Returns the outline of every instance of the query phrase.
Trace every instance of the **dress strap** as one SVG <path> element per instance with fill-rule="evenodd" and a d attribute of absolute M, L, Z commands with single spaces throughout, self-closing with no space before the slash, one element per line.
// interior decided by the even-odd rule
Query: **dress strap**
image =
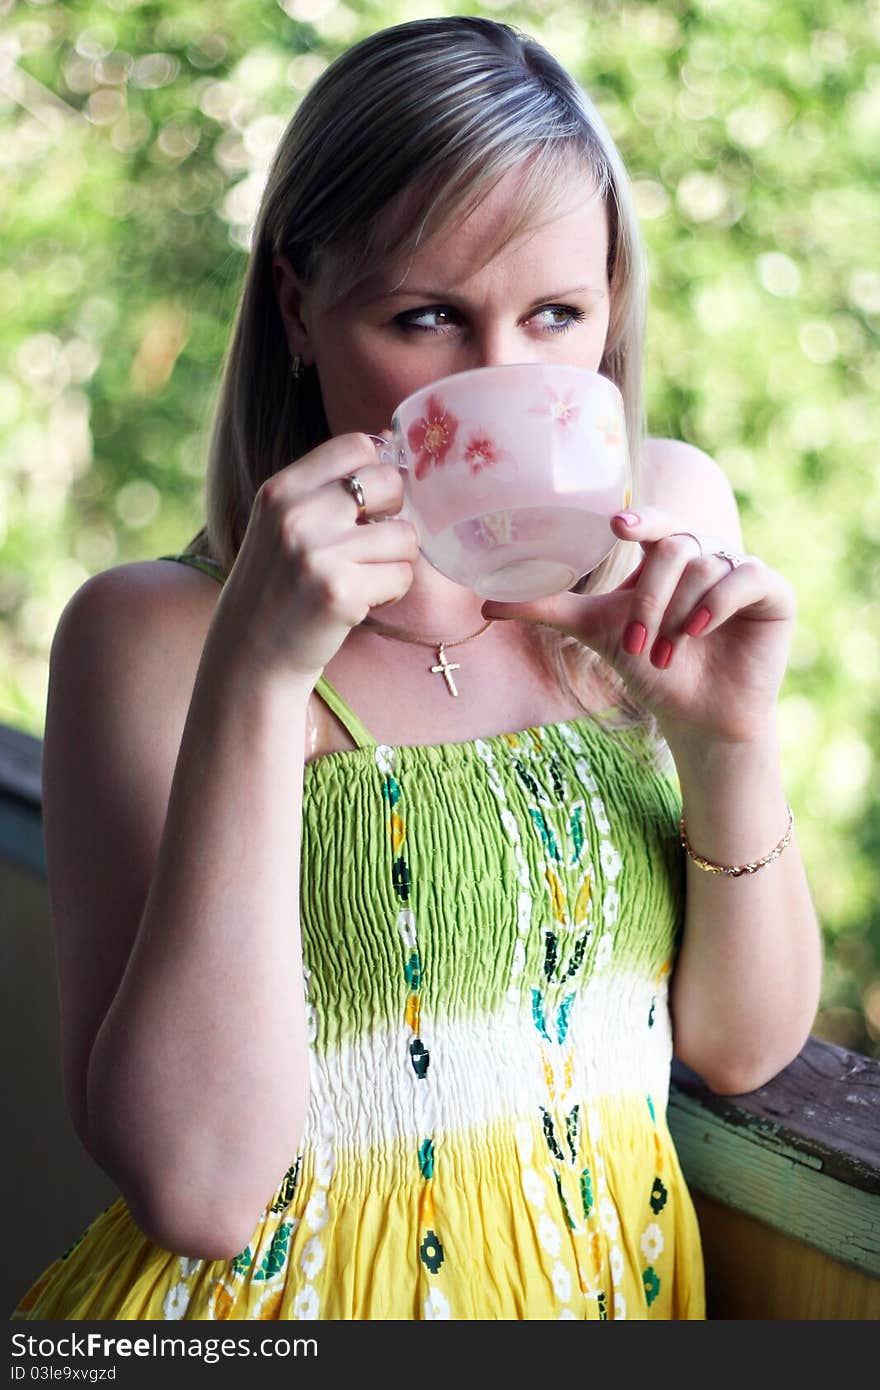
<path fill-rule="evenodd" d="M 198 569 L 214 578 L 222 584 L 228 576 L 221 566 L 215 561 L 208 557 L 181 553 L 164 555 L 156 558 L 163 560 L 175 561 L 189 565 Z"/>
<path fill-rule="evenodd" d="M 316 683 L 314 690 L 325 702 L 347 730 L 358 748 L 375 747 L 377 742 L 351 708 L 326 678 L 322 675 Z"/>
<path fill-rule="evenodd" d="M 316 682 L 314 689 L 340 721 L 359 748 L 376 746 L 376 739 L 372 736 L 352 709 L 323 675 Z M 228 576 L 217 562 L 207 557 L 182 553 L 159 556 L 158 559 L 180 562 L 194 567 L 216 579 L 222 584 Z"/>

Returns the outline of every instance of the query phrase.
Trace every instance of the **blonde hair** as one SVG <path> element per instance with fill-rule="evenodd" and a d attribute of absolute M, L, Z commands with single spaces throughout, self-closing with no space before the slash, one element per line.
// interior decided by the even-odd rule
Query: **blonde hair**
<path fill-rule="evenodd" d="M 618 385 L 624 401 L 633 479 L 633 499 L 638 499 L 644 424 L 642 362 L 646 294 L 643 251 L 625 169 L 604 122 L 585 93 L 547 50 L 509 25 L 481 18 L 455 17 L 418 20 L 379 31 L 342 54 L 313 85 L 286 129 L 272 163 L 253 234 L 250 258 L 223 367 L 212 425 L 206 481 L 206 523 L 186 551 L 210 555 L 228 572 L 238 553 L 257 491 L 265 480 L 330 437 L 315 371 L 295 380 L 273 280 L 272 258 L 284 254 L 303 283 L 327 282 L 340 300 L 367 274 L 463 219 L 511 169 L 523 167 L 520 196 L 502 233 L 499 248 L 548 212 L 548 191 L 561 203 L 580 174 L 601 195 L 607 211 L 610 320 L 600 371 Z M 574 638 L 538 624 L 533 631 L 546 667 L 582 707 L 598 673 L 612 689 L 625 722 L 643 717 L 609 667 Z M 605 562 L 575 588 L 578 592 L 606 591 L 621 581 L 630 566 L 620 543 Z M 418 215 L 391 219 L 382 215 L 406 199 Z"/>

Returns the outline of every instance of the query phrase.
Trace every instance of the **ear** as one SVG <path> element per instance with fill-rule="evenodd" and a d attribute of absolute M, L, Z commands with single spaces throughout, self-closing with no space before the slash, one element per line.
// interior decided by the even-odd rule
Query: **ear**
<path fill-rule="evenodd" d="M 275 290 L 286 334 L 291 356 L 300 358 L 304 365 L 313 365 L 314 353 L 308 326 L 307 292 L 292 267 L 287 257 L 279 255 L 273 258 L 272 267 Z"/>

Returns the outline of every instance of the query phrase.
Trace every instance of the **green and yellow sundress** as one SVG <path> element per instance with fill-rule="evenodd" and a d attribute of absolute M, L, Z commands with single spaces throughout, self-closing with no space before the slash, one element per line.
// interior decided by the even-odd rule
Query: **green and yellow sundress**
<path fill-rule="evenodd" d="M 303 978 L 285 986 L 306 990 L 311 1089 L 304 1141 L 260 1214 L 249 1242 L 233 1259 L 210 1261 L 162 1249 L 141 1232 L 120 1197 L 25 1294 L 13 1316 L 34 1319 L 699 1319 L 705 1317 L 700 1233 L 666 1121 L 672 1042 L 667 991 L 683 916 L 684 881 L 674 774 L 654 762 L 644 731 L 608 732 L 588 717 L 459 743 L 409 746 L 379 745 L 323 676 L 316 687 L 358 746 L 315 758 L 304 769 L 301 894 Z M 160 558 L 194 564 L 222 579 L 210 562 L 178 554 Z"/>

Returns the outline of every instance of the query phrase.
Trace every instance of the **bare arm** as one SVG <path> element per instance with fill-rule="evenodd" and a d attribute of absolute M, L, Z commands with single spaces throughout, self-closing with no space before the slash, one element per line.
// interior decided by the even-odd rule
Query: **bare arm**
<path fill-rule="evenodd" d="M 246 1243 L 260 1210 L 295 1153 L 302 1133 L 308 1092 L 299 926 L 299 873 L 306 683 L 272 681 L 219 647 L 209 631 L 187 710 L 185 681 L 193 675 L 172 613 L 171 579 L 157 591 L 119 573 L 92 582 L 69 607 L 55 640 L 44 763 L 47 845 L 67 1017 L 68 1088 L 79 1133 L 91 1153 L 119 1185 L 140 1225 L 162 1244 L 204 1256 L 230 1255 Z"/>
<path fill-rule="evenodd" d="M 753 875 L 737 878 L 708 874 L 686 859 L 686 930 L 670 989 L 676 1053 L 720 1093 L 741 1093 L 755 1089 L 783 1069 L 798 1054 L 809 1033 L 818 1006 L 821 977 L 821 938 L 796 835 L 780 858 Z M 691 842 L 696 852 L 712 862 L 735 865 L 751 862 L 770 852 L 787 829 L 786 801 L 774 710 L 764 725 L 743 742 L 716 740 L 698 733 L 671 739 Z M 700 532 L 716 535 L 736 551 L 743 548 L 737 507 L 728 483 L 712 460 L 685 446 L 658 443 L 653 502 L 670 508 L 686 501 L 688 523 Z"/>
<path fill-rule="evenodd" d="M 240 1251 L 300 1144 L 309 1095 L 298 909 L 306 704 L 322 667 L 371 606 L 398 599 L 409 587 L 419 542 L 413 526 L 395 519 L 365 526 L 338 481 L 357 465 L 372 513 L 395 517 L 403 497 L 397 468 L 376 464 L 374 447 L 364 435 L 337 436 L 268 480 L 257 495 L 241 549 L 219 600 L 211 580 L 213 614 L 201 598 L 197 615 L 167 565 L 125 567 L 90 580 L 66 608 L 53 644 L 44 767 L 44 806 L 51 903 L 58 947 L 67 1092 L 74 1121 L 85 1146 L 119 1185 L 136 1219 L 154 1240 L 186 1254 L 225 1258 Z"/>
<path fill-rule="evenodd" d="M 117 995 L 96 1038 L 88 1073 L 89 1128 L 98 1150 L 120 1174 L 133 1176 L 129 1201 L 160 1233 L 167 1229 L 178 1242 L 190 1221 L 195 1227 L 187 1249 L 202 1238 L 203 1202 L 215 1221 L 221 1193 L 236 1251 L 246 1243 L 258 1214 L 296 1152 L 302 1134 L 308 1095 L 308 1053 L 305 1034 L 299 915 L 300 849 L 305 709 L 309 690 L 278 688 L 223 659 L 208 643 L 199 671 L 181 743 L 157 865 L 137 939 Z M 221 1249 L 228 1254 L 229 1235 L 217 1232 Z"/>
<path fill-rule="evenodd" d="M 795 837 L 779 858 L 755 874 L 733 879 L 707 873 L 687 859 L 686 931 L 670 989 L 676 1052 L 718 1092 L 735 1094 L 754 1090 L 782 1070 L 797 1055 L 809 1034 L 817 1009 L 821 976 L 821 939 L 800 853 Z M 672 750 L 679 773 L 690 838 L 696 852 L 713 862 L 733 865 L 751 862 L 770 852 L 784 834 L 787 823 L 777 741 L 772 726 L 763 737 L 743 745 L 682 744 Z"/>

